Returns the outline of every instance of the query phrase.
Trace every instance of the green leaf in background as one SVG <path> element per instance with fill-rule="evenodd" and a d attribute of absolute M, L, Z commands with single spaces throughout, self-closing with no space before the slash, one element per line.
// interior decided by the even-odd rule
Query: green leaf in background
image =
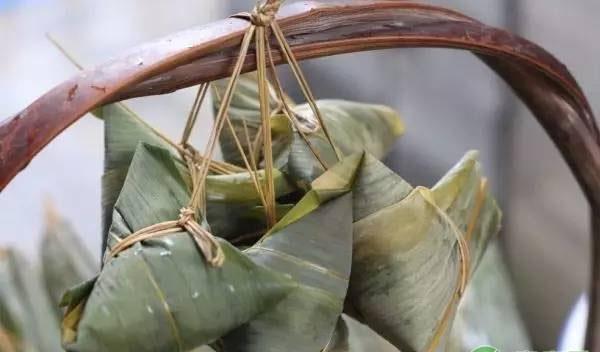
<path fill-rule="evenodd" d="M 99 270 L 99 265 L 69 223 L 59 215 L 51 204 L 46 204 L 46 230 L 40 248 L 42 273 L 45 286 L 58 319 L 62 318 L 62 311 L 59 307 L 59 302 L 66 291 L 82 281 L 87 280 L 95 276 Z"/>
<path fill-rule="evenodd" d="M 352 275 L 349 291 L 351 304 L 364 322 L 404 352 L 433 350 L 447 335 L 466 275 L 476 265 L 487 239 L 498 231 L 500 212 L 486 190 L 476 161 L 477 153 L 469 152 L 432 190 L 422 187 L 413 188 L 372 156 L 366 156 L 354 186 L 354 245 Z M 465 270 L 460 250 L 461 239 L 471 244 L 471 266 Z"/>
<path fill-rule="evenodd" d="M 176 151 L 129 111 L 119 104 L 114 104 L 102 107 L 102 116 L 105 122 L 105 171 L 102 181 L 102 196 L 103 218 L 105 239 L 108 232 L 108 227 L 111 223 L 113 208 L 122 187 L 138 143 L 142 142 L 169 150 L 176 161 L 177 166 L 182 169 L 187 168 Z M 260 204 L 260 198 L 256 191 L 250 174 L 248 172 L 229 175 L 209 175 L 206 182 L 208 207 L 206 216 L 215 235 L 225 238 L 233 238 L 263 229 L 265 225 L 264 216 L 256 216 L 254 209 Z M 274 170 L 275 191 L 278 197 L 294 192 L 295 188 L 289 183 L 281 172 Z M 264 171 L 258 171 L 259 181 L 264 182 Z M 105 241 L 103 248 L 107 245 Z"/>
<path fill-rule="evenodd" d="M 352 199 L 350 191 L 355 172 L 361 161 L 363 155 L 355 155 L 345 159 L 324 174 L 313 183 L 313 189 L 304 196 L 300 202 L 255 245 L 244 252 L 254 261 L 273 270 L 287 274 L 298 283 L 298 287 L 283 300 L 222 339 L 224 351 L 245 351 L 268 352 L 282 351 L 308 352 L 320 351 L 327 343 L 334 331 L 337 320 L 343 309 L 343 304 L 347 291 L 351 265 L 352 249 Z"/>
<path fill-rule="evenodd" d="M 0 249 L 0 326 L 5 336 L 9 338 L 13 346 L 17 347 L 16 351 L 31 352 L 55 352 L 61 350 L 59 329 L 54 312 L 42 284 L 39 272 L 30 266 L 19 253 L 11 249 Z"/>
<path fill-rule="evenodd" d="M 63 326 L 64 347 L 70 351 L 186 351 L 211 342 L 254 317 L 258 313 L 277 304 L 296 285 L 283 275 L 255 264 L 245 255 L 224 241 L 220 242 L 226 258 L 223 266 L 216 268 L 208 265 L 187 232 L 183 231 L 166 236 L 137 243 L 106 263 L 88 295 L 82 295 L 89 287 L 70 293 L 75 297 L 68 302 L 68 323 Z M 177 219 L 179 209 L 187 205 L 190 193 L 185 178 L 169 151 L 141 143 L 136 151 L 120 195 L 115 205 L 110 233 L 109 246 L 118 238 L 123 238 L 140 229 L 160 222 Z"/>
<path fill-rule="evenodd" d="M 450 334 L 446 351 L 451 352 L 457 352 L 470 351 L 479 346 L 485 345 L 494 346 L 500 351 L 523 351 L 533 349 L 517 306 L 511 278 L 501 253 L 498 243 L 491 243 L 485 252 L 477 270 L 468 286 L 457 311 L 456 318 Z"/>
<path fill-rule="evenodd" d="M 373 351 L 382 352 L 400 352 L 395 347 L 368 327 L 345 314 L 343 314 L 338 321 L 335 332 L 330 341 L 323 352 L 369 352 Z"/>
<path fill-rule="evenodd" d="M 381 159 L 389 150 L 395 141 L 404 131 L 404 126 L 398 114 L 387 106 L 353 102 L 341 100 L 320 100 L 316 102 L 322 114 L 325 123 L 337 148 L 345 155 L 366 151 Z M 280 113 L 273 116 L 273 146 L 276 165 L 289 175 L 302 187 L 308 189 L 311 182 L 324 172 L 322 167 L 298 132 L 288 129 L 280 128 L 282 122 L 289 123 Z M 243 122 L 245 120 L 250 140 L 254 140 L 260 124 L 258 93 L 255 73 L 240 76 L 229 110 L 229 116 L 239 139 L 243 144 L 246 139 Z M 293 112 L 308 139 L 329 168 L 337 162 L 335 155 L 308 104 L 294 105 L 290 98 L 285 98 L 291 102 Z M 238 165 L 242 165 L 233 137 L 225 128 L 220 140 L 224 159 Z M 217 98 L 223 95 L 226 85 L 226 80 L 213 82 L 213 109 L 217 111 L 221 101 Z M 276 98 L 271 98 L 271 108 L 275 109 L 279 103 Z M 244 150 L 248 151 L 248 147 L 244 143 Z M 270 86 L 270 91 L 275 90 Z"/>

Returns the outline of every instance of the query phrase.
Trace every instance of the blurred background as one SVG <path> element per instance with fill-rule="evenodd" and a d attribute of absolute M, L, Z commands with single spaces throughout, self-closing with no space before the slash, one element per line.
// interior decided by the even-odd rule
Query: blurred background
<path fill-rule="evenodd" d="M 310 61 L 302 64 L 318 98 L 343 98 L 392 105 L 403 115 L 408 131 L 385 161 L 413 184 L 431 185 L 469 149 L 480 149 L 482 163 L 505 212 L 504 227 L 501 238 L 516 284 L 519 304 L 537 349 L 556 348 L 559 332 L 570 308 L 585 290 L 589 267 L 588 208 L 579 188 L 552 143 L 526 109 L 491 71 L 471 55 L 455 51 L 438 49 L 402 49 L 340 56 Z M 76 69 L 44 37 L 50 31 L 85 67 L 100 63 L 133 45 L 251 8 L 254 0 L 115 0 L 93 1 L 71 0 L 0 0 L 0 118 L 5 118 L 19 111 L 46 91 L 75 73 Z M 13 245 L 32 256 L 36 254 L 43 228 L 43 199 L 52 199 L 62 214 L 66 215 L 94 253 L 100 253 L 100 178 L 102 170 L 103 135 L 101 122 L 87 115 L 51 143 L 0 195 L 0 246 Z M 600 2 L 589 0 L 572 1 L 498 0 L 436 0 L 431 2 L 460 10 L 487 23 L 514 31 L 546 48 L 566 64 L 582 86 L 596 112 L 600 111 L 600 67 L 594 60 L 600 56 L 600 46 L 594 38 L 599 31 Z M 183 125 L 193 94 L 189 89 L 166 96 L 137 99 L 130 105 L 151 123 L 175 137 Z M 204 128 L 199 128 L 194 142 L 201 146 Z M 207 109 L 202 123 L 209 124 Z M 296 87 L 290 86 L 290 91 L 298 97 Z"/>

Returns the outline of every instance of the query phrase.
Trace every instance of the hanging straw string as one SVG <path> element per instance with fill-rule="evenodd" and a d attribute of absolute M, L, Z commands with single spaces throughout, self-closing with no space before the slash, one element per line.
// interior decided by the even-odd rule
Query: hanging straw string
<path fill-rule="evenodd" d="M 217 114 L 214 125 L 211 131 L 204 155 L 210 158 L 213 154 L 216 146 L 217 140 L 223 128 L 226 118 L 227 111 L 232 99 L 233 95 L 250 43 L 255 31 L 255 27 L 251 25 L 246 32 L 242 42 L 240 53 L 231 78 L 224 93 L 221 105 Z M 204 182 L 209 171 L 207 159 L 206 158 L 200 166 L 198 182 L 194 187 L 194 191 L 190 202 L 193 204 L 200 204 L 205 203 L 204 188 Z"/>
<path fill-rule="evenodd" d="M 251 22 L 243 38 L 239 54 L 231 77 L 226 88 L 205 149 L 204 158 L 198 160 L 198 153 L 188 143 L 199 110 L 206 93 L 208 85 L 204 84 L 200 86 L 190 112 L 180 143 L 174 145 L 186 162 L 192 179 L 192 191 L 188 205 L 180 210 L 179 219 L 155 224 L 139 230 L 123 239 L 118 239 L 117 244 L 111 249 L 107 258 L 112 258 L 123 250 L 140 241 L 163 236 L 185 230 L 190 234 L 210 265 L 221 266 L 224 260 L 224 254 L 216 238 L 196 221 L 196 209 L 200 210 L 202 214 L 206 214 L 206 178 L 211 168 L 211 159 L 223 127 L 227 123 L 242 155 L 246 167 L 252 176 L 254 184 L 265 206 L 268 227 L 272 227 L 277 219 L 273 173 L 273 162 L 270 120 L 270 96 L 275 95 L 280 97 L 280 106 L 276 109 L 285 113 L 307 143 L 323 167 L 327 167 L 311 145 L 301 129 L 295 122 L 295 117 L 285 98 L 275 71 L 266 33 L 266 26 L 271 28 L 307 100 L 338 160 L 340 156 L 324 123 L 311 91 L 292 52 L 274 18 L 282 2 L 281 0 L 269 0 L 256 5 L 252 13 L 241 15 Z M 262 136 L 265 165 L 265 187 L 262 191 L 256 175 L 256 161 L 253 157 L 253 151 L 250 152 L 254 170 L 247 159 L 227 113 L 253 36 L 255 38 L 261 123 L 260 130 L 257 136 Z M 267 74 L 267 51 L 269 52 L 270 66 L 277 82 L 275 92 L 269 89 Z M 158 135 L 170 142 L 168 138 L 156 131 Z M 248 143 L 247 126 L 244 126 Z"/>
<path fill-rule="evenodd" d="M 265 170 L 266 186 L 264 192 L 268 205 L 266 209 L 267 220 L 267 224 L 269 228 L 275 225 L 276 219 L 275 200 L 275 196 L 273 176 L 273 164 L 272 145 L 270 105 L 269 99 L 268 84 L 266 73 L 265 36 L 265 26 L 257 26 L 256 33 L 256 46 L 257 66 L 258 86 L 259 90 L 260 112 L 262 124 Z M 256 15 L 261 21 L 265 20 L 262 16 Z"/>
<path fill-rule="evenodd" d="M 253 154 L 251 150 L 249 150 L 249 155 L 251 160 L 249 161 L 247 157 L 243 147 L 238 137 L 234 127 L 228 114 L 225 115 L 228 128 L 233 138 L 239 153 L 242 158 L 246 168 L 248 172 L 251 177 L 258 194 L 265 209 L 267 205 L 266 200 L 259 182 L 258 176 L 258 172 Z M 249 148 L 251 147 L 247 127 L 245 120 L 242 120 L 245 134 L 246 142 Z M 218 95 L 218 91 L 214 91 L 217 96 L 217 100 L 222 98 Z"/>
<path fill-rule="evenodd" d="M 285 58 L 301 88 L 303 94 L 322 128 L 326 138 L 334 151 L 338 161 L 342 159 L 333 141 L 319 109 L 315 99 L 304 75 L 284 35 L 276 21 L 272 21 L 270 26 L 281 48 Z"/>
<path fill-rule="evenodd" d="M 296 118 L 294 113 L 289 105 L 288 100 L 283 92 L 282 86 L 276 71 L 268 39 L 266 42 L 266 47 L 269 59 L 269 67 L 273 81 L 273 85 L 275 88 L 276 93 L 280 102 L 280 108 L 288 119 L 296 129 L 303 140 L 324 170 L 329 168 L 318 152 L 309 140 Z"/>
<path fill-rule="evenodd" d="M 199 86 L 196 96 L 190 112 L 183 131 L 181 140 L 180 145 L 187 146 L 190 137 L 194 126 L 196 122 L 199 111 L 208 90 L 209 85 L 208 83 L 204 83 Z"/>
<path fill-rule="evenodd" d="M 323 131 L 328 142 L 332 148 L 338 161 L 341 159 L 339 152 L 334 143 L 310 88 L 304 75 L 283 33 L 275 20 L 275 16 L 283 1 L 281 0 L 268 0 L 263 3 L 258 3 L 255 7 L 252 13 L 240 13 L 233 17 L 249 20 L 254 27 L 263 28 L 267 27 L 271 29 L 287 63 L 296 79 L 307 102 Z M 270 45 L 265 30 L 261 33 L 264 37 L 265 48 L 259 48 L 257 43 L 257 58 L 263 50 L 268 53 L 269 61 L 269 66 L 279 103 L 277 110 L 283 112 L 298 132 L 324 170 L 328 169 L 328 166 L 308 139 L 306 135 L 300 126 L 284 94 L 274 66 Z M 259 71 L 261 66 L 257 60 L 257 71 Z M 259 86 L 262 84 L 259 77 Z M 257 138 L 262 134 L 258 133 Z M 259 34 L 257 31 L 257 39 Z M 267 81 L 265 77 L 265 85 Z"/>

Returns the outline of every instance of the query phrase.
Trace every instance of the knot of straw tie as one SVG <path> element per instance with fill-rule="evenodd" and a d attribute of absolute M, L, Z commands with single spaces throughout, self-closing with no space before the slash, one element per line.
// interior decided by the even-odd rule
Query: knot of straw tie
<path fill-rule="evenodd" d="M 197 223 L 195 219 L 195 211 L 188 207 L 180 209 L 179 219 L 177 223 L 178 226 L 188 231 L 202 252 L 205 258 L 210 265 L 218 267 L 222 265 L 225 258 L 224 254 L 220 245 L 216 239 L 212 234 Z"/>
<path fill-rule="evenodd" d="M 253 25 L 260 27 L 266 27 L 270 25 L 276 14 L 281 6 L 282 0 L 268 0 L 263 3 L 258 3 L 250 14 L 250 20 Z"/>
<path fill-rule="evenodd" d="M 185 207 L 180 209 L 178 224 L 178 226 L 183 227 L 189 222 L 194 220 L 195 213 L 192 209 Z"/>
<path fill-rule="evenodd" d="M 115 256 L 122 251 L 141 241 L 164 236 L 170 234 L 184 230 L 188 232 L 192 237 L 208 263 L 213 266 L 219 267 L 224 263 L 225 256 L 218 242 L 214 236 L 196 222 L 194 210 L 188 207 L 180 209 L 179 220 L 161 222 L 144 228 L 137 231 L 123 239 L 119 240 L 117 244 L 110 250 L 107 260 Z"/>

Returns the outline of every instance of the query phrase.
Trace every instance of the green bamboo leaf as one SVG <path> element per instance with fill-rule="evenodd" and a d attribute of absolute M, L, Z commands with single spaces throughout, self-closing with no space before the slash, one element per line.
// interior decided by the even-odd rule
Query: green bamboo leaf
<path fill-rule="evenodd" d="M 176 151 L 129 111 L 118 104 L 102 107 L 102 115 L 105 122 L 105 171 L 102 182 L 102 197 L 103 217 L 105 240 L 108 228 L 112 221 L 112 213 L 114 205 L 122 187 L 138 143 L 142 142 L 169 150 L 176 160 L 176 165 L 181 169 L 187 168 Z M 260 200 L 250 174 L 246 172 L 232 175 L 209 175 L 206 182 L 208 206 L 207 218 L 215 235 L 226 238 L 232 238 L 263 229 L 265 225 L 264 216 L 257 217 L 253 213 Z M 274 170 L 274 180 L 276 196 L 283 196 L 296 191 L 292 185 L 280 171 Z M 264 171 L 260 170 L 258 174 L 259 182 L 265 182 Z"/>
<path fill-rule="evenodd" d="M 39 272 L 30 266 L 19 253 L 10 249 L 0 249 L 0 326 L 13 344 L 17 346 L 17 351 L 33 352 L 60 351 L 59 329 L 54 312 L 42 284 Z"/>
<path fill-rule="evenodd" d="M 103 234 L 106 235 L 112 222 L 112 215 L 113 209 L 126 177 L 128 169 L 137 146 L 141 142 L 171 150 L 173 149 L 152 131 L 148 126 L 144 124 L 129 110 L 123 104 L 110 104 L 97 109 L 96 112 L 104 121 L 105 150 L 104 173 L 102 177 L 102 220 Z M 106 244 L 106 237 L 103 235 L 103 251 Z"/>
<path fill-rule="evenodd" d="M 63 329 L 64 347 L 70 351 L 186 351 L 214 341 L 222 335 L 248 321 L 257 314 L 274 305 L 296 285 L 284 276 L 255 264 L 245 255 L 224 241 L 220 242 L 226 257 L 223 266 L 216 268 L 208 265 L 187 232 L 182 231 L 166 236 L 137 243 L 108 261 L 95 281 L 77 289 L 65 297 L 68 307 Z M 135 154 L 120 195 L 115 205 L 110 233 L 109 246 L 113 245 L 117 238 L 125 238 L 135 231 L 160 222 L 177 219 L 179 210 L 188 204 L 190 193 L 185 178 L 169 151 L 148 145 L 140 144 Z"/>
<path fill-rule="evenodd" d="M 45 233 L 40 247 L 41 261 L 41 267 L 45 286 L 56 314 L 57 319 L 62 318 L 62 312 L 59 306 L 61 298 L 66 291 L 75 285 L 85 280 L 92 278 L 99 271 L 99 264 L 94 260 L 92 255 L 75 232 L 72 226 L 65 219 L 61 218 L 51 204 L 46 205 L 46 226 Z"/>
<path fill-rule="evenodd" d="M 347 315 L 343 314 L 339 319 L 333 336 L 323 352 L 369 352 L 373 351 L 382 352 L 399 352 L 396 348 L 387 341 L 372 330 L 367 326 L 359 322 Z"/>
<path fill-rule="evenodd" d="M 490 236 L 499 230 L 500 212 L 484 185 L 476 159 L 478 154 L 470 152 L 431 190 L 423 187 L 413 188 L 372 156 L 366 156 L 354 186 L 354 244 L 352 276 L 349 291 L 351 303 L 364 322 L 403 351 L 416 351 L 433 350 L 444 340 L 452 321 L 461 291 L 468 273 L 472 272 Z M 465 250 L 461 251 L 461 243 L 468 245 L 471 253 L 470 267 L 465 269 Z"/>
<path fill-rule="evenodd" d="M 502 351 L 519 351 L 532 350 L 532 346 L 517 306 L 511 278 L 501 253 L 498 243 L 490 243 L 459 305 L 455 321 L 451 331 L 447 351 L 452 352 L 470 351 L 479 346 L 486 345 L 493 346 Z"/>
<path fill-rule="evenodd" d="M 362 156 L 356 155 L 346 159 L 321 176 L 313 185 L 313 189 L 260 241 L 245 252 L 253 261 L 266 267 L 289 275 L 298 283 L 298 287 L 279 303 L 223 338 L 224 351 L 252 351 L 269 352 L 294 350 L 298 352 L 307 351 L 320 351 L 327 343 L 334 330 L 338 318 L 342 311 L 350 274 L 352 245 L 352 199 L 349 191 Z"/>

